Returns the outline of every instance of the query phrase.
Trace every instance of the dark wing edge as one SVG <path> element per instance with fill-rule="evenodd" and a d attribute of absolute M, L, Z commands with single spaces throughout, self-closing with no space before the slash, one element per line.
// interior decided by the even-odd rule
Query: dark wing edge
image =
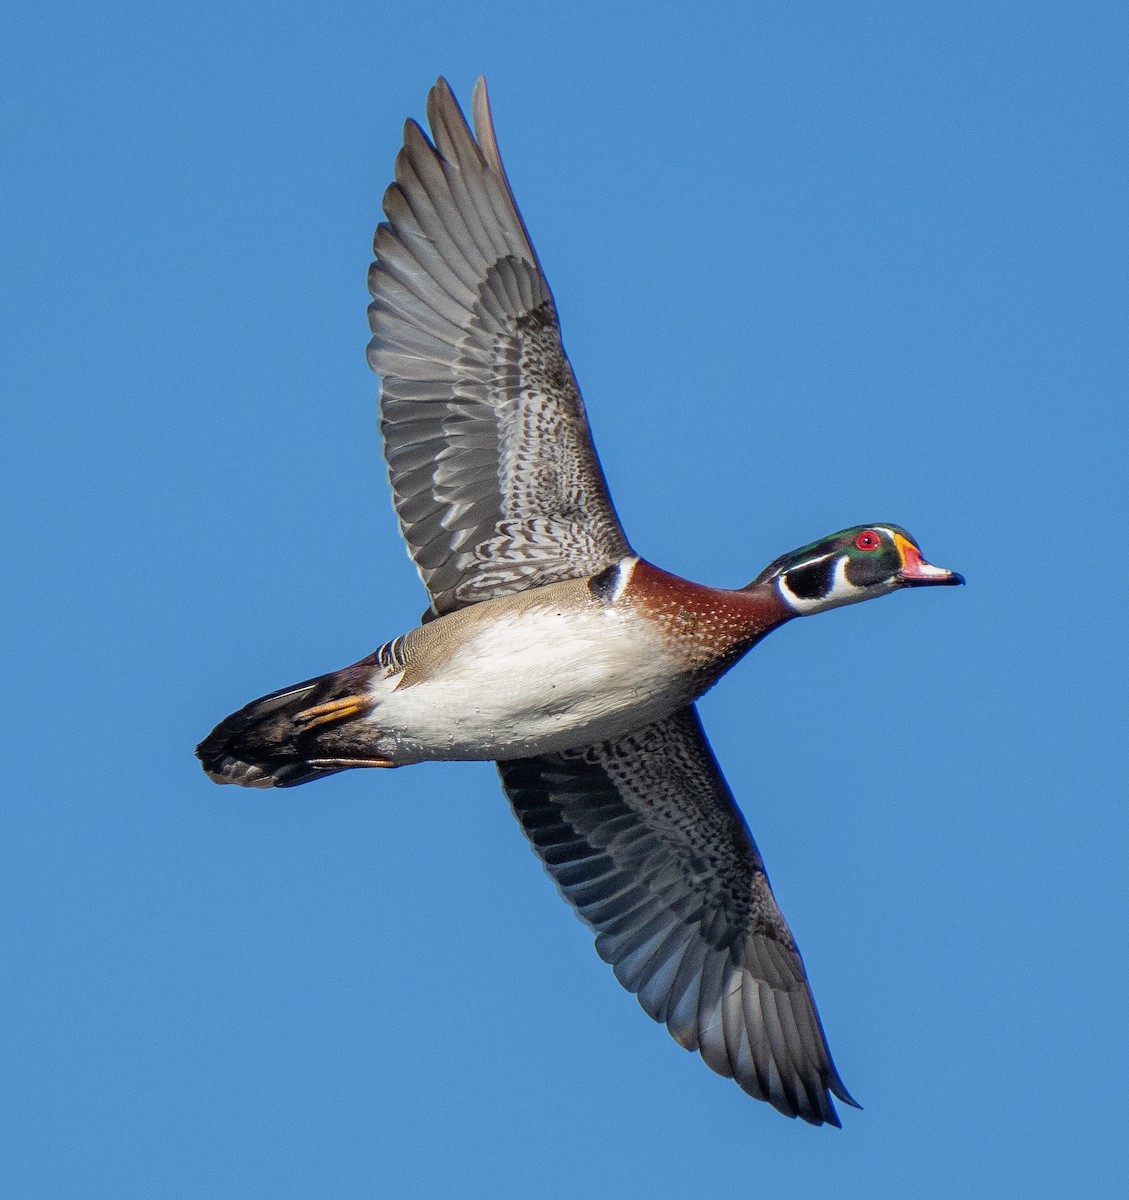
<path fill-rule="evenodd" d="M 473 101 L 477 138 L 472 133 L 446 81 L 439 79 L 428 96 L 427 111 L 433 142 L 413 120 L 405 123 L 404 142 L 383 205 L 387 220 L 377 227 L 369 279 L 370 365 L 382 378 L 381 421 L 393 498 L 403 535 L 437 614 L 543 584 L 592 575 L 631 553 L 608 494 L 575 379 L 562 347 L 555 306 L 502 167 L 483 80 L 476 84 Z"/>
<path fill-rule="evenodd" d="M 527 837 L 563 896 L 596 934 L 596 950 L 653 1019 L 664 1024 L 685 1049 L 696 1050 L 713 1070 L 791 1118 L 841 1125 L 830 1094 L 857 1108 L 834 1067 L 798 949 L 774 899 L 759 852 L 710 749 L 693 705 L 621 739 L 587 748 L 497 764 L 504 789 Z"/>

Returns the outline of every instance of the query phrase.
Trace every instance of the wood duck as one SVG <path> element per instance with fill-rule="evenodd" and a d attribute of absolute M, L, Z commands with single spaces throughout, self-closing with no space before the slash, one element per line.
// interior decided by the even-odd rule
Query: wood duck
<path fill-rule="evenodd" d="M 774 899 L 759 852 L 706 740 L 693 702 L 760 639 L 788 620 L 917 586 L 961 584 L 961 575 L 930 565 L 905 529 L 883 522 L 852 527 L 782 556 L 737 591 L 707 587 L 669 574 L 633 553 L 611 503 L 573 373 L 562 347 L 555 305 L 503 170 L 482 78 L 473 90 L 474 135 L 442 78 L 427 97 L 432 139 L 409 120 L 373 244 L 368 362 L 381 379 L 381 428 L 399 525 L 432 602 L 421 624 L 350 667 L 271 693 L 224 719 L 196 752 L 213 781 L 253 787 L 294 786 L 354 767 L 394 767 L 428 760 L 493 759 L 515 813 L 551 878 L 596 936 L 596 949 L 651 1017 L 749 1094 L 814 1124 L 840 1122 L 830 1095 L 854 1105 L 833 1064 L 798 949 Z"/>

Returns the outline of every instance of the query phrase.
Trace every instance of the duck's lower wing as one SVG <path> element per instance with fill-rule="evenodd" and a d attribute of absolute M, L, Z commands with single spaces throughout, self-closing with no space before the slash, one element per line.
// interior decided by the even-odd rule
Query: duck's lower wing
<path fill-rule="evenodd" d="M 708 745 L 695 709 L 691 707 L 616 741 L 567 752 L 498 763 L 503 786 L 529 839 L 564 896 L 596 934 L 596 949 L 654 1020 L 665 1023 L 682 1047 L 696 1049 L 715 1072 L 734 1079 L 749 1094 L 814 1124 L 840 1123 L 829 1093 L 854 1106 L 831 1059 L 799 952 L 774 899 L 759 852 Z"/>

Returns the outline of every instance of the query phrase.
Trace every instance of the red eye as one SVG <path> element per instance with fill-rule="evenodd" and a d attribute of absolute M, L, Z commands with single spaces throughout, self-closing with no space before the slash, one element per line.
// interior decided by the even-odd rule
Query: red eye
<path fill-rule="evenodd" d="M 855 542 L 856 547 L 860 550 L 865 551 L 873 551 L 879 548 L 880 542 L 880 538 L 878 534 L 871 530 L 866 530 L 857 535 Z"/>

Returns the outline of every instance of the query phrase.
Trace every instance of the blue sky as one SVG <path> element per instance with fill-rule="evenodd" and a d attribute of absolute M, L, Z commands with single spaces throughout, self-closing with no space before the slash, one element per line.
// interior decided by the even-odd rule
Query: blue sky
<path fill-rule="evenodd" d="M 530 3 L 391 5 L 10 5 L 0 19 L 4 555 L 5 779 L 0 805 L 0 1190 L 12 1197 L 525 1197 L 828 1194 L 849 1198 L 1107 1195 L 1125 1178 L 1125 814 L 1126 92 L 1129 19 L 1116 4 L 752 4 L 672 11 Z M 781 552 L 858 521 L 897 521 L 970 586 L 914 592 L 790 625 L 767 640 L 702 702 L 703 717 L 805 956 L 838 1068 L 865 1111 L 845 1111 L 842 1133 L 787 1121 L 684 1053 L 622 992 L 528 850 L 487 765 L 427 766 L 268 794 L 213 787 L 193 761 L 192 746 L 221 716 L 258 694 L 353 660 L 416 621 L 425 597 L 398 539 L 379 455 L 364 313 L 371 236 L 401 131 L 440 72 L 465 102 L 478 72 L 489 77 L 502 155 L 551 283 L 619 513 L 638 551 L 667 568 L 713 584 L 743 584 Z"/>

